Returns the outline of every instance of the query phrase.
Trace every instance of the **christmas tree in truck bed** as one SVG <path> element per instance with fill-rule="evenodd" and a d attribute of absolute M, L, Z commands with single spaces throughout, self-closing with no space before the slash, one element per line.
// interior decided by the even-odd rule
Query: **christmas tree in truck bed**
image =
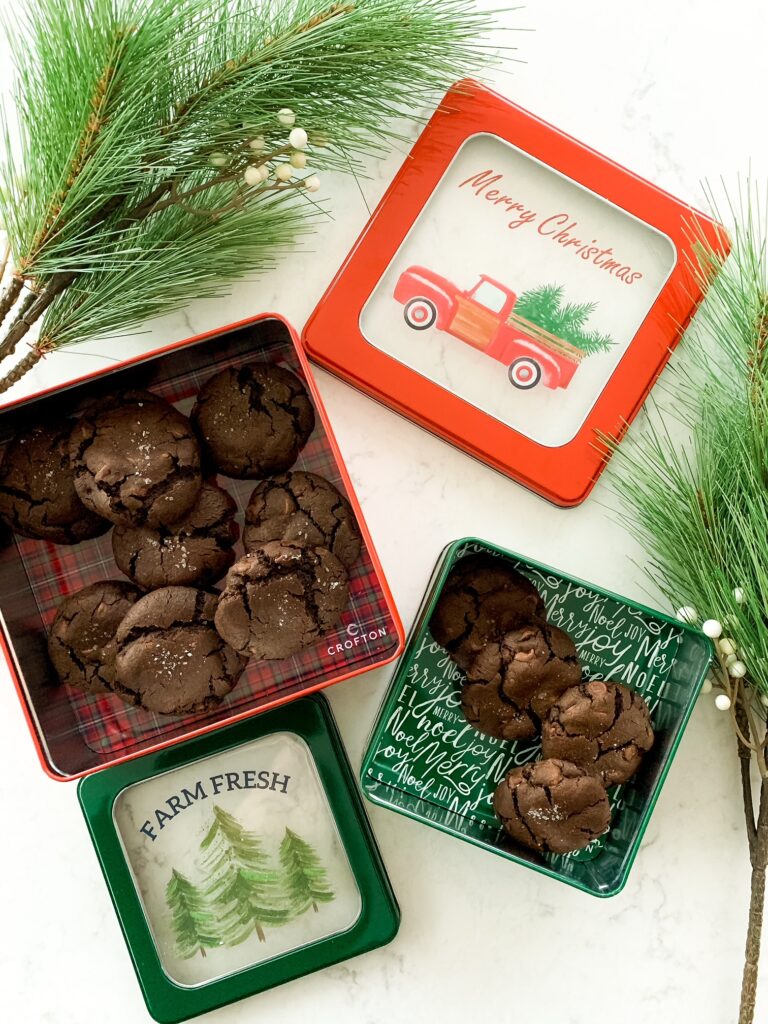
<path fill-rule="evenodd" d="M 550 389 L 568 387 L 583 357 L 611 348 L 613 341 L 610 336 L 588 330 L 586 324 L 595 307 L 594 303 L 563 303 L 563 286 L 548 285 L 525 292 L 519 296 L 507 286 L 484 274 L 470 290 L 462 291 L 445 278 L 422 266 L 411 266 L 399 276 L 393 297 L 404 306 L 405 321 L 413 330 L 424 330 L 435 326 L 508 366 L 509 381 L 518 389 L 529 390 L 541 382 Z"/>

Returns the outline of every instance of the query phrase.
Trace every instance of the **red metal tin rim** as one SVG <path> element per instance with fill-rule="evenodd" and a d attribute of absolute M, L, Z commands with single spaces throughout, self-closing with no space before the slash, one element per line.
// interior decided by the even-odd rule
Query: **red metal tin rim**
<path fill-rule="evenodd" d="M 324 404 L 317 388 L 306 354 L 292 325 L 279 314 L 266 312 L 179 341 L 170 343 L 120 362 L 73 379 L 62 386 L 53 386 L 16 401 L 0 405 L 0 412 L 28 404 L 46 396 L 113 373 L 118 370 L 159 357 L 175 350 L 264 321 L 273 320 L 282 324 L 288 331 L 318 413 L 324 425 L 327 441 L 334 456 L 366 545 L 396 632 L 397 644 L 393 652 L 373 665 L 362 666 L 304 689 L 299 693 L 276 697 L 255 709 L 243 711 L 224 721 L 195 727 L 181 739 L 175 738 L 153 744 L 144 749 L 117 757 L 106 766 L 100 766 L 70 775 L 58 773 L 47 757 L 35 720 L 17 670 L 4 625 L 0 629 L 0 647 L 15 689 L 41 765 L 46 774 L 55 781 L 72 781 L 179 743 L 217 730 L 331 686 L 392 662 L 400 656 L 404 647 L 404 630 L 392 594 L 335 436 Z"/>

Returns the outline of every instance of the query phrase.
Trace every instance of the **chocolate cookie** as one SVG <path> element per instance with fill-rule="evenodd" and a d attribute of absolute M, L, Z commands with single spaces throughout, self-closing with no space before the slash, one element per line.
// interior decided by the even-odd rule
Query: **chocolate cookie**
<path fill-rule="evenodd" d="M 116 636 L 117 650 L 113 691 L 129 704 L 160 714 L 192 714 L 217 707 L 235 686 L 247 663 L 219 635 L 213 627 L 217 596 L 191 587 L 165 587 L 145 595 L 133 606 L 120 625 Z"/>
<path fill-rule="evenodd" d="M 324 548 L 299 548 L 272 541 L 246 555 L 230 569 L 216 612 L 215 623 L 220 635 L 239 652 L 261 659 L 283 659 L 313 643 L 337 624 L 348 603 L 348 578 L 345 568 L 333 554 Z"/>
<path fill-rule="evenodd" d="M 480 732 L 503 740 L 529 739 L 535 737 L 538 731 L 538 724 L 529 711 L 519 708 L 505 696 L 498 683 L 471 683 L 462 687 L 461 696 L 461 709 L 467 721 Z"/>
<path fill-rule="evenodd" d="M 606 786 L 626 782 L 637 770 L 644 754 L 651 748 L 654 738 L 648 705 L 638 693 L 620 684 L 593 680 L 568 689 L 550 709 L 542 725 L 542 751 L 545 757 L 564 758 L 599 774 Z"/>
<path fill-rule="evenodd" d="M 120 570 L 142 588 L 151 589 L 166 586 L 209 585 L 220 579 L 235 559 L 233 548 L 239 536 L 239 528 L 234 519 L 237 509 L 236 503 L 228 493 L 213 483 L 204 482 L 192 507 L 178 522 L 157 528 L 116 526 L 111 537 L 115 562 Z"/>
<path fill-rule="evenodd" d="M 491 641 L 508 631 L 544 617 L 545 609 L 541 597 L 533 584 L 503 560 L 489 555 L 479 554 L 462 558 L 450 573 L 430 621 L 430 629 L 435 640 L 447 650 L 462 669 L 466 670 L 474 658 Z"/>
<path fill-rule="evenodd" d="M 37 426 L 13 439 L 6 447 L 0 470 L 0 519 L 14 532 L 26 537 L 51 541 L 62 544 L 72 544 L 101 535 L 111 527 L 106 520 L 85 507 L 77 495 L 68 453 L 68 443 L 72 423 L 64 421 L 56 426 Z"/>
<path fill-rule="evenodd" d="M 330 481 L 312 473 L 298 471 L 274 477 L 261 482 L 254 490 L 245 514 L 244 544 L 247 552 L 273 539 L 287 545 L 323 547 L 329 550 L 348 568 L 357 560 L 361 547 L 361 536 L 351 505 Z"/>
<path fill-rule="evenodd" d="M 467 678 L 471 681 L 485 681 L 499 684 L 506 697 L 521 709 L 528 709 L 541 718 L 558 697 L 567 689 L 577 684 L 582 677 L 575 646 L 569 636 L 559 629 L 544 623 L 526 625 L 506 633 L 497 641 L 490 642 L 474 656 L 467 668 Z"/>
<path fill-rule="evenodd" d="M 552 758 L 531 763 L 510 771 L 494 792 L 493 806 L 505 829 L 514 840 L 535 851 L 562 854 L 585 848 L 592 840 L 605 833 L 610 825 L 611 811 L 605 787 L 598 776 L 570 762 Z"/>
<path fill-rule="evenodd" d="M 117 649 L 115 635 L 118 627 L 129 610 L 141 596 L 141 592 L 129 583 L 118 581 L 103 581 L 86 587 L 65 598 L 59 605 L 48 636 L 48 650 L 51 661 L 61 681 L 92 694 L 108 692 L 114 680 L 114 662 Z"/>
<path fill-rule="evenodd" d="M 154 527 L 173 522 L 183 516 L 193 504 L 201 487 L 200 455 L 199 446 L 188 420 L 168 403 L 147 392 L 133 391 L 98 402 L 81 417 L 72 432 L 69 448 L 77 493 L 87 507 L 117 524 Z"/>
<path fill-rule="evenodd" d="M 213 465 L 218 471 L 235 478 L 255 479 L 286 471 L 293 465 L 312 432 L 315 422 L 314 410 L 304 385 L 294 373 L 279 366 L 267 363 L 253 363 L 224 370 L 209 379 L 200 390 L 191 416 Z"/>

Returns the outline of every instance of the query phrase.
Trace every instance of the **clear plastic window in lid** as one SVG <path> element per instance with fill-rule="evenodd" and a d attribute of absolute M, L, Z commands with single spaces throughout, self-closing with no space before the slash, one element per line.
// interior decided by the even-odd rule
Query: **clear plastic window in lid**
<path fill-rule="evenodd" d="M 290 733 L 279 733 L 250 742 L 128 787 L 119 794 L 114 807 L 115 824 L 165 973 L 174 983 L 188 987 L 199 986 L 348 930 L 360 916 L 361 898 L 310 750 L 302 739 Z"/>
<path fill-rule="evenodd" d="M 362 310 L 359 327 L 367 342 L 534 441 L 551 448 L 568 443 L 577 434 L 672 272 L 676 258 L 675 246 L 666 235 L 496 136 L 478 133 L 462 145 Z"/>

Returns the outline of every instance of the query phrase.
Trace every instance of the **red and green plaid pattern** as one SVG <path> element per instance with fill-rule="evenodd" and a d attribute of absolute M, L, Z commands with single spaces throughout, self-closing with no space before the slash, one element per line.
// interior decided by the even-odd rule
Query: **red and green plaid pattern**
<path fill-rule="evenodd" d="M 71 716 L 60 705 L 63 687 L 54 692 L 46 685 L 27 686 L 43 739 L 55 764 L 60 762 L 55 754 L 79 735 L 93 754 L 92 767 L 98 767 L 130 752 L 184 736 L 206 724 L 227 722 L 230 718 L 286 695 L 297 696 L 306 690 L 331 683 L 350 672 L 378 664 L 390 657 L 398 643 L 398 634 L 369 553 L 365 546 L 350 578 L 350 604 L 339 626 L 315 645 L 284 661 L 250 662 L 240 681 L 218 711 L 181 719 L 156 715 L 127 705 L 114 696 L 92 697 L 66 687 Z M 110 534 L 71 547 L 15 537 L 15 557 L 20 559 L 44 629 L 49 627 L 61 598 L 99 580 L 122 577 L 112 558 Z M 171 353 L 172 376 L 164 372 L 166 357 L 150 364 L 150 375 L 141 382 L 188 414 L 200 386 L 216 371 L 254 359 L 279 363 L 301 375 L 301 368 L 288 333 L 253 352 L 240 331 L 203 345 L 208 358 L 200 360 L 200 345 Z M 337 463 L 327 439 L 324 425 L 319 414 L 315 430 L 294 468 L 318 473 L 344 489 Z M 240 526 L 255 481 L 241 481 L 220 477 L 220 482 L 237 501 Z M 0 604 L 7 624 L 13 617 L 13 609 L 4 603 L 13 597 L 0 581 Z M 247 331 L 261 335 L 258 324 Z M 125 386 L 116 380 L 116 390 Z"/>

